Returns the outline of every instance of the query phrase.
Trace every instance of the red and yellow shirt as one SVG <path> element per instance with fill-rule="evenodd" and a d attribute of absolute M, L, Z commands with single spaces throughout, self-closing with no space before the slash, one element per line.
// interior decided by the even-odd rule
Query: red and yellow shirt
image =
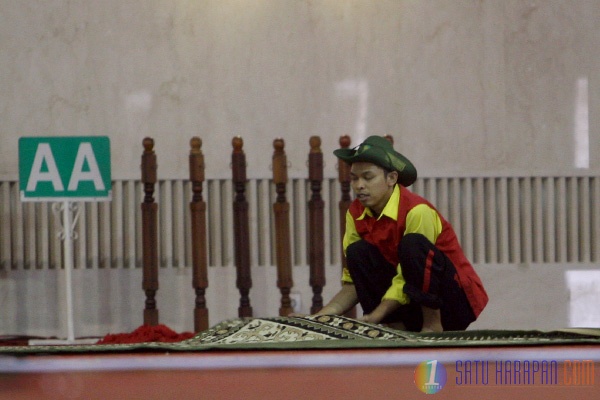
<path fill-rule="evenodd" d="M 459 282 L 466 294 L 475 315 L 478 316 L 487 303 L 488 298 L 480 279 L 463 253 L 455 233 L 451 226 L 428 201 L 400 185 L 396 185 L 390 198 L 379 216 L 375 217 L 372 211 L 357 200 L 353 201 L 346 214 L 346 228 L 343 240 L 344 252 L 350 244 L 362 239 L 375 245 L 390 264 L 396 266 L 396 275 L 383 298 L 396 300 L 403 304 L 407 304 L 410 300 L 403 290 L 405 282 L 398 259 L 398 246 L 404 234 L 413 233 L 422 234 L 452 261 L 457 271 Z M 344 268 L 341 281 L 352 283 L 349 271 Z"/>

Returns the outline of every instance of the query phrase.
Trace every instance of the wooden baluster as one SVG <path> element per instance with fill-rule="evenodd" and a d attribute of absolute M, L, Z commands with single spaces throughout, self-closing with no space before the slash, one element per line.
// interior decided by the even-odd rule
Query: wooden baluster
<path fill-rule="evenodd" d="M 277 285 L 281 293 L 281 306 L 279 310 L 279 316 L 286 316 L 293 312 L 291 304 L 290 293 L 293 283 L 292 279 L 291 258 L 290 227 L 289 220 L 289 204 L 286 199 L 287 169 L 287 159 L 284 149 L 284 140 L 280 138 L 274 140 L 273 144 L 274 148 L 274 153 L 272 159 L 273 179 L 276 189 L 277 196 L 276 201 L 273 205 L 275 220 L 276 253 L 278 281 Z"/>
<path fill-rule="evenodd" d="M 339 202 L 340 232 L 343 239 L 345 229 L 346 213 L 352 201 L 350 194 L 351 189 L 350 182 L 350 165 L 341 159 L 338 159 L 338 178 L 341 188 L 341 198 Z M 350 137 L 348 135 L 344 135 L 339 138 L 339 143 L 342 148 L 349 148 L 351 141 Z M 345 315 L 352 318 L 356 318 L 356 308 L 351 308 Z M 346 258 L 342 247 L 341 253 L 342 267 L 346 269 Z"/>
<path fill-rule="evenodd" d="M 250 263 L 249 228 L 248 203 L 245 196 L 246 185 L 247 181 L 246 172 L 246 158 L 243 149 L 243 139 L 240 137 L 235 137 L 232 141 L 233 150 L 232 157 L 232 177 L 235 193 L 235 197 L 233 205 L 234 219 L 235 260 L 237 271 L 237 276 L 236 285 L 240 292 L 240 305 L 238 309 L 238 317 L 251 317 L 253 313 L 252 308 L 250 304 L 249 293 L 252 284 Z"/>
<path fill-rule="evenodd" d="M 191 148 L 189 158 L 190 182 L 191 180 L 193 196 L 190 203 L 191 217 L 192 253 L 192 270 L 193 274 L 192 281 L 192 285 L 195 291 L 194 328 L 196 332 L 205 331 L 209 326 L 209 314 L 206 306 L 205 291 L 208 286 L 207 267 L 207 248 L 206 225 L 206 204 L 202 197 L 203 183 L 205 179 L 204 170 L 204 158 L 201 149 L 202 143 L 201 139 L 197 137 L 193 137 L 190 141 Z"/>
<path fill-rule="evenodd" d="M 311 310 L 311 314 L 318 312 L 323 306 L 322 290 L 325 285 L 324 256 L 324 203 L 321 196 L 321 190 L 323 178 L 323 155 L 320 148 L 321 140 L 319 136 L 312 136 L 309 141 L 310 146 L 309 161 L 309 177 L 312 194 L 309 203 L 309 254 L 310 276 L 309 282 L 313 290 L 313 294 Z"/>
<path fill-rule="evenodd" d="M 144 314 L 144 324 L 152 326 L 158 325 L 158 311 L 156 304 L 155 296 L 159 286 L 158 281 L 158 244 L 157 221 L 157 205 L 154 200 L 154 188 L 157 181 L 157 163 L 155 153 L 153 149 L 154 145 L 154 139 L 146 137 L 143 141 L 144 150 L 141 160 L 141 179 L 145 195 L 141 207 L 142 214 L 143 270 L 143 278 L 142 287 L 146 295 Z"/>

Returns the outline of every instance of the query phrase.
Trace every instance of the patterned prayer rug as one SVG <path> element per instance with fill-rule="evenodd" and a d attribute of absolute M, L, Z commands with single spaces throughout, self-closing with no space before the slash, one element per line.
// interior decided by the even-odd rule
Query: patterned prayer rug
<path fill-rule="evenodd" d="M 32 346 L 0 346 L 0 354 L 71 353 L 95 352 L 168 351 L 181 351 L 277 349 L 390 348 L 446 347 L 559 345 L 572 344 L 600 344 L 600 329 L 569 329 L 545 332 L 541 331 L 512 331 L 492 330 L 452 331 L 437 333 L 417 333 L 397 330 L 340 316 L 308 316 L 303 317 L 242 318 L 225 321 L 188 339 L 173 343 L 155 342 L 116 344 Z"/>

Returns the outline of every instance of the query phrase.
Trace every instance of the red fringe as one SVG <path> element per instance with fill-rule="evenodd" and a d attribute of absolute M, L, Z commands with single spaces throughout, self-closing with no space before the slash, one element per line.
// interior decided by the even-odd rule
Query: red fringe
<path fill-rule="evenodd" d="M 164 325 L 160 324 L 155 326 L 145 325 L 141 326 L 131 333 L 108 334 L 96 344 L 128 344 L 135 343 L 158 342 L 176 342 L 188 339 L 193 337 L 195 333 L 189 332 L 184 332 L 179 334 Z"/>

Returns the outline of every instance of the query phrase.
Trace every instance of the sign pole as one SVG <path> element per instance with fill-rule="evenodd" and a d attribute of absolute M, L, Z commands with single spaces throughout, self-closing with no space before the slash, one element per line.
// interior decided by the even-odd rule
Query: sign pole
<path fill-rule="evenodd" d="M 58 233 L 58 237 L 63 243 L 63 248 L 65 284 L 67 331 L 67 337 L 65 340 L 57 339 L 33 339 L 29 341 L 29 345 L 54 345 L 77 344 L 92 344 L 96 342 L 96 339 L 75 339 L 74 326 L 73 292 L 72 285 L 72 272 L 74 268 L 74 257 L 73 244 L 77 237 L 75 229 L 79 216 L 80 212 L 76 204 L 64 199 L 62 202 L 54 203 L 52 207 L 54 213 L 57 215 L 62 212 L 62 225 Z"/>
<path fill-rule="evenodd" d="M 73 251 L 74 229 L 77 218 L 71 218 L 72 208 L 72 204 L 68 201 L 63 201 L 62 205 L 63 217 L 63 225 L 62 238 L 64 246 L 64 255 L 65 259 L 64 263 L 65 273 L 66 298 L 67 318 L 67 342 L 74 342 L 74 323 L 73 300 L 72 281 L 73 259 Z"/>

